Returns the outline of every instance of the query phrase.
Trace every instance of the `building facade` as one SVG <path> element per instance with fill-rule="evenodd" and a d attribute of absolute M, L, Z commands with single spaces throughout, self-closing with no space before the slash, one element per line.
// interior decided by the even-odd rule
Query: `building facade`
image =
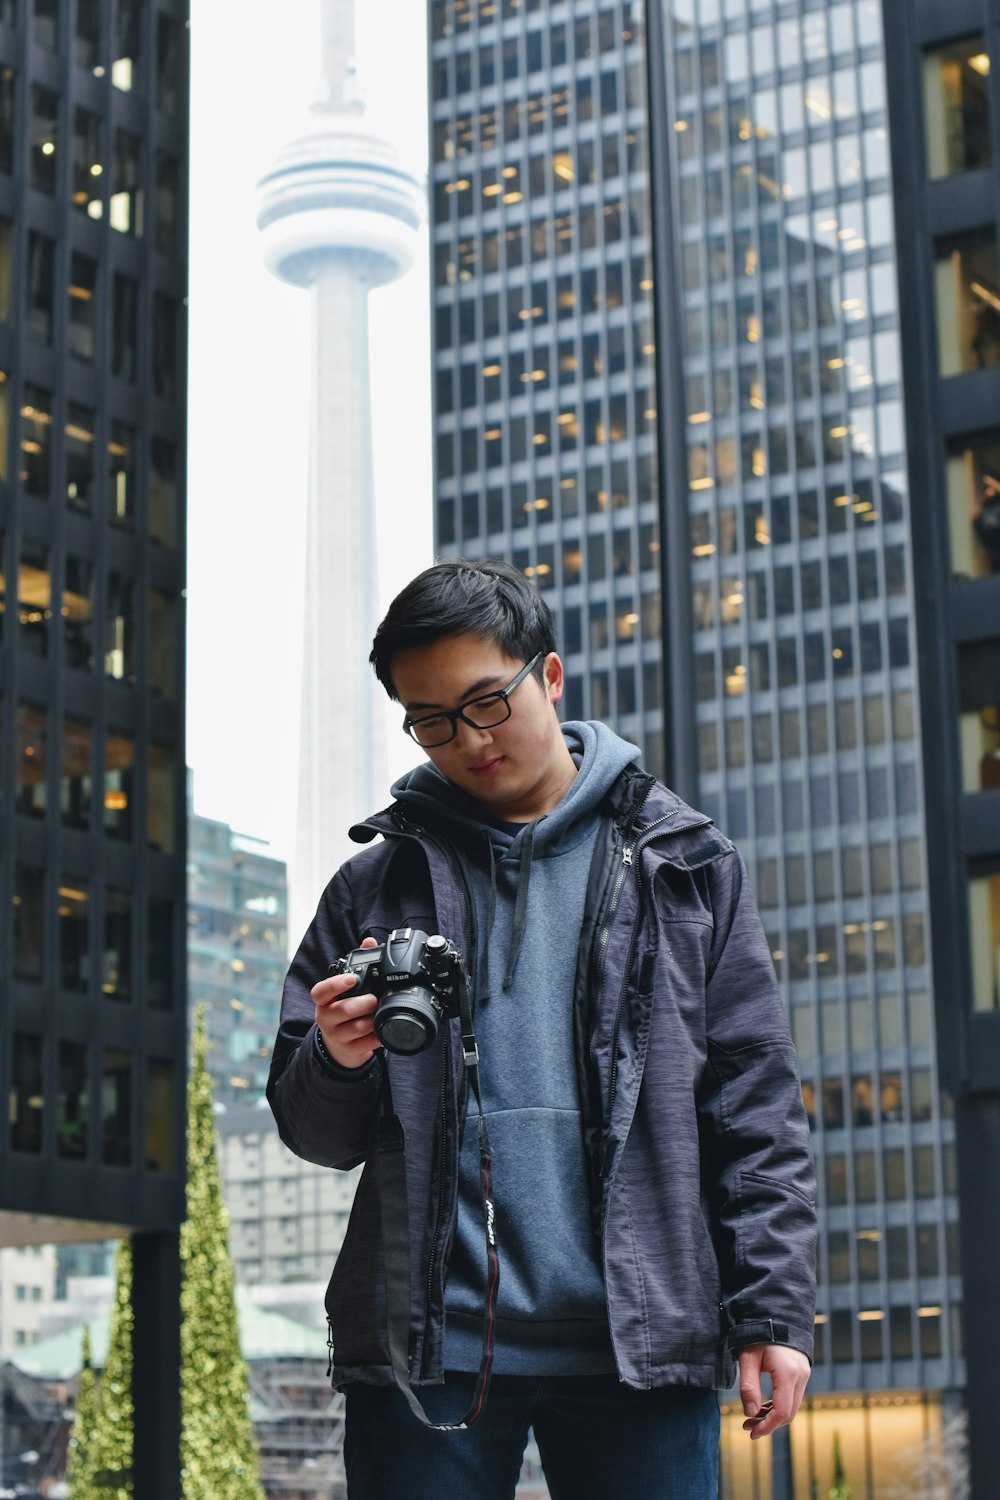
<path fill-rule="evenodd" d="M 207 1061 L 215 1104 L 226 1106 L 254 1103 L 264 1096 L 273 1040 L 275 1010 L 287 965 L 287 885 L 285 864 L 269 855 L 266 843 L 235 833 L 227 824 L 191 813 L 188 826 L 188 991 L 190 1008 L 206 1007 Z"/>
<path fill-rule="evenodd" d="M 883 1495 L 907 1481 L 912 1456 L 950 1427 L 965 1384 L 954 1088 L 936 1036 L 929 860 L 955 859 L 937 838 L 928 745 L 942 711 L 941 680 L 927 678 L 916 622 L 927 595 L 922 570 L 927 454 L 908 451 L 923 422 L 909 378 L 910 282 L 901 273 L 913 194 L 893 194 L 893 130 L 909 152 L 918 118 L 933 152 L 952 151 L 954 177 L 978 170 L 978 209 L 963 281 L 941 245 L 938 296 L 949 273 L 970 304 L 964 333 L 941 319 L 948 360 L 972 360 L 988 385 L 996 356 L 996 119 L 982 104 L 996 19 L 959 17 L 948 37 L 979 35 L 958 57 L 968 85 L 943 126 L 923 37 L 909 51 L 917 114 L 899 127 L 885 37 L 897 8 L 870 0 L 674 0 L 670 3 L 432 0 L 430 60 L 437 546 L 440 555 L 506 556 L 534 580 L 553 608 L 567 672 L 566 717 L 603 716 L 643 748 L 646 764 L 716 819 L 745 852 L 791 1019 L 819 1171 L 820 1293 L 809 1410 L 768 1455 L 735 1437 L 724 1446 L 724 1493 L 808 1496 L 833 1484 L 835 1446 L 858 1492 Z M 954 427 L 934 458 L 941 488 L 994 475 L 997 399 L 982 387 L 976 455 L 961 446 L 963 395 L 953 394 Z M 995 1007 L 995 855 L 966 850 L 983 1011 Z M 995 681 L 986 674 L 966 709 L 968 774 L 995 763 Z M 985 574 L 990 507 L 958 489 L 959 533 Z"/>
<path fill-rule="evenodd" d="M 0 1244 L 135 1235 L 137 1337 L 158 1340 L 164 1357 L 137 1382 L 137 1490 L 159 1497 L 176 1489 L 176 1327 L 171 1327 L 169 1290 L 177 1276 L 176 1230 L 183 1213 L 185 1065 L 183 655 L 187 81 L 187 4 L 136 0 L 5 0 L 0 7 L 0 932 L 0 1064 L 7 1122 L 0 1138 Z"/>

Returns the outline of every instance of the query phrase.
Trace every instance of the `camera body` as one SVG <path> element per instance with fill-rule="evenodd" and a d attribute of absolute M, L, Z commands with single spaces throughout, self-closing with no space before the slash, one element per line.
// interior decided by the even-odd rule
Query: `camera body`
<path fill-rule="evenodd" d="M 432 1045 L 442 1021 L 459 1015 L 459 986 L 462 958 L 452 943 L 438 933 L 430 936 L 418 929 L 393 929 L 382 945 L 354 950 L 331 966 L 330 975 L 353 973 L 359 980 L 351 995 L 373 993 L 379 998 L 374 1019 L 374 1030 L 387 1051 L 402 1055 L 415 1055 Z"/>

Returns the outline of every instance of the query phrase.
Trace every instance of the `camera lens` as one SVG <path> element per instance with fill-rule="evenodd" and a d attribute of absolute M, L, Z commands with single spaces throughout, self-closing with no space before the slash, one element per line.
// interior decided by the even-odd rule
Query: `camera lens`
<path fill-rule="evenodd" d="M 388 1051 L 404 1055 L 415 1055 L 430 1046 L 436 1037 L 440 1007 L 429 990 L 416 987 L 383 997 L 376 1010 L 374 1029 Z"/>

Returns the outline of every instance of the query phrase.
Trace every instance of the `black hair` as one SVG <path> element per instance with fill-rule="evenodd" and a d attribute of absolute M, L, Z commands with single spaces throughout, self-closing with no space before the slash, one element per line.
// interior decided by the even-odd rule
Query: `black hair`
<path fill-rule="evenodd" d="M 369 659 L 378 678 L 391 698 L 399 699 L 391 677 L 392 657 L 401 650 L 427 645 L 446 637 L 477 633 L 489 639 L 513 660 L 528 661 L 540 652 L 545 656 L 556 649 L 553 617 L 545 601 L 519 570 L 501 560 L 472 561 L 460 559 L 434 564 L 411 581 L 393 600 L 375 635 Z M 543 679 L 545 662 L 540 662 L 535 674 Z"/>

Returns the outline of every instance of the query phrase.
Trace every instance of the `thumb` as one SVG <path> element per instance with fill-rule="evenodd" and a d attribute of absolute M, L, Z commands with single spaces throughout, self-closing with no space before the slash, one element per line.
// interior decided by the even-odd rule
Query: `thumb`
<path fill-rule="evenodd" d="M 763 1351 L 761 1345 L 740 1350 L 738 1358 L 740 1374 L 739 1390 L 744 1413 L 748 1418 L 757 1415 L 761 1407 L 761 1386 L 760 1382 Z"/>

